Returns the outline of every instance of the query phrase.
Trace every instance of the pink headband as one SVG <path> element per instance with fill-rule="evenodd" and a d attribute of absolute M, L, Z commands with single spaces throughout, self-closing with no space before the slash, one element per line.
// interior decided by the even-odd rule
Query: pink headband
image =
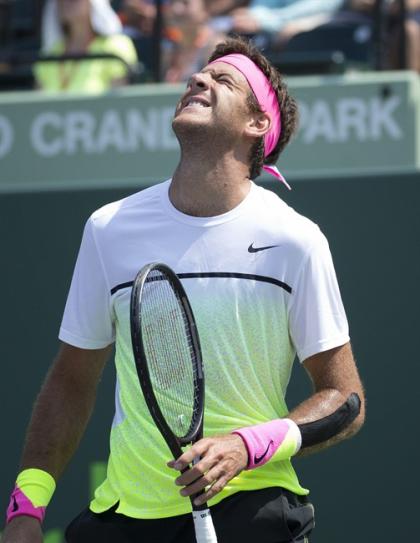
<path fill-rule="evenodd" d="M 267 78 L 257 65 L 252 60 L 246 56 L 241 54 L 231 54 L 218 58 L 210 63 L 223 62 L 233 66 L 244 75 L 258 102 L 263 112 L 267 112 L 271 120 L 271 127 L 264 137 L 264 157 L 268 156 L 276 146 L 281 133 L 281 115 L 276 94 L 271 84 Z M 291 188 L 286 181 L 275 165 L 264 165 L 263 169 L 283 182 L 290 191 Z"/>

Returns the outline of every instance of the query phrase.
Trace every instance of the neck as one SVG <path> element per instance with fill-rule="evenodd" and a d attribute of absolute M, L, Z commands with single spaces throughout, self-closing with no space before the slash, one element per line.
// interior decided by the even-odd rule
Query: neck
<path fill-rule="evenodd" d="M 208 144 L 205 150 L 190 145 L 188 153 L 183 152 L 181 147 L 181 159 L 173 176 L 169 192 L 169 196 L 172 203 L 178 210 L 188 215 L 205 217 L 210 216 L 216 216 L 228 212 L 239 204 L 246 196 L 250 190 L 249 167 L 245 160 L 242 160 L 232 152 L 227 152 L 222 156 L 213 150 L 213 146 Z"/>
<path fill-rule="evenodd" d="M 69 25 L 68 30 L 65 37 L 65 47 L 67 52 L 75 53 L 80 52 L 85 52 L 93 38 L 94 38 L 95 34 L 89 22 L 83 24 L 81 23 Z"/>

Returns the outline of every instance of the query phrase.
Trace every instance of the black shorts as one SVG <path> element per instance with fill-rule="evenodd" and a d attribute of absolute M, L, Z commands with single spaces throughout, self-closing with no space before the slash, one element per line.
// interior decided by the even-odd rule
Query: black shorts
<path fill-rule="evenodd" d="M 309 541 L 308 536 L 314 525 L 314 508 L 306 497 L 300 497 L 281 488 L 269 488 L 261 490 L 237 492 L 211 508 L 212 516 L 219 543 L 289 543 L 293 542 L 305 543 Z M 115 513 L 116 505 L 104 513 L 96 514 L 86 509 L 71 522 L 65 533 L 67 543 L 91 543 L 97 541 L 105 543 L 195 543 L 194 528 L 191 514 L 159 519 L 136 519 Z"/>

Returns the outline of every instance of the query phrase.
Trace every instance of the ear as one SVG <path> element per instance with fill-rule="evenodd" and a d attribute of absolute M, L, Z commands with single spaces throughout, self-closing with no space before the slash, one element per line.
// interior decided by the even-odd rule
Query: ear
<path fill-rule="evenodd" d="M 246 124 L 244 131 L 244 135 L 249 137 L 253 139 L 258 139 L 264 136 L 269 130 L 271 126 L 271 119 L 267 113 L 254 113 L 249 119 Z"/>

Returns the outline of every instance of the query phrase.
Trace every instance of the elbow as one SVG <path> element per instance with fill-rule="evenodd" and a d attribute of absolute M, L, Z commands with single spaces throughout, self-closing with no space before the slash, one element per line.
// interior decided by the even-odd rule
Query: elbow
<path fill-rule="evenodd" d="M 366 416 L 366 402 L 364 393 L 362 389 L 357 393 L 360 401 L 360 407 L 359 412 L 355 419 L 352 422 L 348 428 L 346 433 L 346 437 L 352 437 L 360 431 L 364 424 Z"/>
<path fill-rule="evenodd" d="M 364 415 L 359 415 L 353 422 L 349 427 L 347 437 L 352 437 L 358 433 L 361 429 L 364 424 L 365 420 L 365 419 Z"/>

